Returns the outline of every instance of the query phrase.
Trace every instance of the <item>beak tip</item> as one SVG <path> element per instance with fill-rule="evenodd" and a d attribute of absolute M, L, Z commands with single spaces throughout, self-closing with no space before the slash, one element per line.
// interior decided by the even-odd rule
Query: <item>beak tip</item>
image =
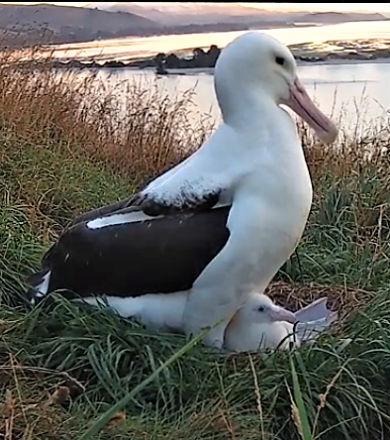
<path fill-rule="evenodd" d="M 295 314 L 295 313 L 283 308 L 279 307 L 278 307 L 275 312 L 271 315 L 274 321 L 284 321 L 293 324 L 295 324 L 298 320 Z"/>
<path fill-rule="evenodd" d="M 330 144 L 334 142 L 337 139 L 338 135 L 338 130 L 334 123 L 330 121 L 330 124 L 326 131 L 322 131 L 319 133 L 317 133 L 322 142 L 326 144 Z"/>
<path fill-rule="evenodd" d="M 335 141 L 338 134 L 338 130 L 335 124 L 326 116 L 320 111 L 310 98 L 304 87 L 297 77 L 294 82 L 290 87 L 290 97 L 285 101 L 283 103 L 288 106 L 312 127 L 322 142 L 329 144 Z"/>

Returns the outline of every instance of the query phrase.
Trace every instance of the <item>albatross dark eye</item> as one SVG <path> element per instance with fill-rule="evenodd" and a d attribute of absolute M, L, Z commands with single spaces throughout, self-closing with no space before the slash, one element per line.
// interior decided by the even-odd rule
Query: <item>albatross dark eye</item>
<path fill-rule="evenodd" d="M 264 307 L 262 306 L 261 305 L 258 309 L 258 311 L 263 312 L 264 311 Z"/>
<path fill-rule="evenodd" d="M 286 60 L 282 57 L 276 56 L 275 58 L 275 62 L 280 65 L 284 65 L 285 61 Z"/>

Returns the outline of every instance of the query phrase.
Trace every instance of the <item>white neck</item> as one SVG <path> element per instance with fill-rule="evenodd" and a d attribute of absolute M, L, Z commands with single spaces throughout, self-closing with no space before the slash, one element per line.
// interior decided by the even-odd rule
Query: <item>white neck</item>
<path fill-rule="evenodd" d="M 235 82 L 233 85 L 230 78 L 223 72 L 216 72 L 214 81 L 217 98 L 221 111 L 223 120 L 226 124 L 236 128 L 245 126 L 247 130 L 250 125 L 266 125 L 269 127 L 275 121 L 282 110 L 276 103 L 274 98 L 264 89 L 254 84 L 249 84 L 242 82 Z"/>

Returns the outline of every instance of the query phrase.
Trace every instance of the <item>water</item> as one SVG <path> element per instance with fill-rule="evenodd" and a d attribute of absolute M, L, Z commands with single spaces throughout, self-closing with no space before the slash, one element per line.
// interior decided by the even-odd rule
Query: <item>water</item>
<path fill-rule="evenodd" d="M 351 131 L 359 123 L 361 129 L 378 122 L 390 108 L 390 95 L 388 91 L 389 64 L 382 62 L 364 62 L 360 63 L 332 64 L 311 64 L 298 66 L 298 74 L 312 96 L 326 114 L 332 116 L 344 130 Z M 178 94 L 195 87 L 194 101 L 200 114 L 209 113 L 216 122 L 220 121 L 220 116 L 213 85 L 213 77 L 211 73 L 202 73 L 156 77 L 154 73 L 123 68 L 121 69 L 103 69 L 98 72 L 98 76 L 113 86 L 122 82 L 131 81 L 136 78 L 141 78 L 147 83 L 151 83 L 157 80 L 158 86 L 163 92 L 168 92 L 172 95 Z"/>
<path fill-rule="evenodd" d="M 175 52 L 196 47 L 208 47 L 213 43 L 222 48 L 233 39 L 248 31 L 237 31 L 233 32 L 222 32 L 176 35 L 167 35 L 147 37 L 130 37 L 56 46 L 55 56 L 61 58 L 91 58 L 103 60 L 108 59 L 127 60 L 132 58 L 152 56 L 160 52 Z M 320 42 L 328 40 L 340 40 L 382 38 L 389 38 L 389 21 L 376 21 L 374 22 L 355 22 L 321 26 L 309 26 L 301 27 L 263 30 L 263 32 L 273 36 L 286 44 L 294 44 L 308 42 Z"/>
<path fill-rule="evenodd" d="M 369 125 L 375 124 L 390 108 L 390 96 L 388 90 L 389 62 L 371 62 L 317 63 L 298 66 L 298 74 L 325 114 L 332 114 L 338 125 L 348 132 L 358 125 L 362 131 Z M 180 51 L 195 47 L 209 47 L 212 43 L 222 47 L 245 31 L 179 35 L 166 35 L 140 38 L 132 37 L 63 45 L 56 47 L 55 56 L 60 58 L 65 57 L 126 60 L 137 57 L 151 56 L 159 52 Z M 385 21 L 347 23 L 332 25 L 277 29 L 271 29 L 263 31 L 288 44 L 308 42 L 320 42 L 328 40 L 340 40 L 382 38 L 389 38 L 389 23 Z M 216 122 L 221 119 L 213 87 L 212 69 L 208 72 L 194 72 L 183 75 L 173 75 L 157 78 L 158 84 L 162 91 L 167 91 L 171 94 L 176 94 L 195 87 L 196 94 L 194 99 L 200 113 L 209 113 Z M 121 69 L 101 69 L 98 74 L 108 84 L 113 84 L 142 75 L 146 81 L 155 81 L 156 77 L 153 72 L 146 72 L 123 68 Z"/>

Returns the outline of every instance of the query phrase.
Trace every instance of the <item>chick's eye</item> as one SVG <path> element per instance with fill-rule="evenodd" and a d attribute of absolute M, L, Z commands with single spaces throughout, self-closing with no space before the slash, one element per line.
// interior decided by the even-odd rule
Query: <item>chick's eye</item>
<path fill-rule="evenodd" d="M 276 56 L 275 61 L 276 63 L 280 65 L 284 65 L 285 61 L 286 60 L 282 57 Z"/>
<path fill-rule="evenodd" d="M 263 312 L 264 311 L 264 307 L 262 306 L 258 308 L 258 311 Z"/>

